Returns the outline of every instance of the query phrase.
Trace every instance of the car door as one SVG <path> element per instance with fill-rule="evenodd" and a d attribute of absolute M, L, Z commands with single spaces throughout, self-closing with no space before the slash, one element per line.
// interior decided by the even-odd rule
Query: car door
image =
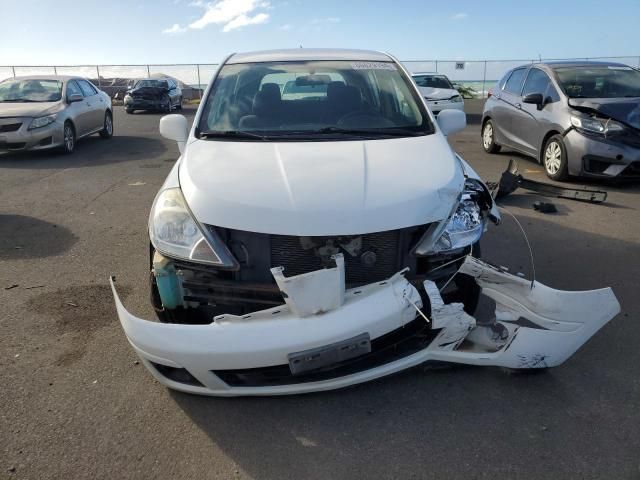
<path fill-rule="evenodd" d="M 521 103 L 521 94 L 522 88 L 528 67 L 521 67 L 513 70 L 502 88 L 496 96 L 496 103 L 493 114 L 494 120 L 494 125 L 498 131 L 496 139 L 500 144 L 513 147 L 520 149 L 520 144 L 514 132 L 514 117 L 517 117 L 519 106 Z"/>
<path fill-rule="evenodd" d="M 82 90 L 75 79 L 67 82 L 66 89 L 66 97 L 68 105 L 66 109 L 68 116 L 74 124 L 77 136 L 81 136 L 87 133 L 91 128 L 91 121 L 90 116 L 91 114 Z M 72 95 L 80 95 L 84 99 L 71 103 L 68 102 Z"/>
<path fill-rule="evenodd" d="M 86 104 L 88 108 L 88 112 L 87 116 L 88 122 L 88 132 L 91 132 L 101 128 L 104 123 L 104 115 L 106 107 L 104 100 L 98 93 L 97 89 L 92 84 L 85 80 L 81 79 L 77 81 L 84 95 Z"/>
<path fill-rule="evenodd" d="M 518 111 L 514 116 L 514 134 L 520 143 L 522 150 L 529 154 L 537 157 L 545 134 L 552 129 L 554 104 L 559 98 L 548 75 L 539 68 L 532 67 L 529 72 L 525 81 L 522 92 L 522 97 L 529 94 L 538 93 L 542 95 L 544 101 L 542 105 L 529 104 L 522 102 Z"/>

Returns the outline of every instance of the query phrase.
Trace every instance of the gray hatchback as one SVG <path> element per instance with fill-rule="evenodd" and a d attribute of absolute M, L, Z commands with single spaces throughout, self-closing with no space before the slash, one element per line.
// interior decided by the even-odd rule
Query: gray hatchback
<path fill-rule="evenodd" d="M 508 72 L 490 93 L 484 107 L 481 132 L 483 148 L 487 153 L 496 153 L 503 147 L 513 149 L 535 158 L 543 164 L 546 174 L 554 180 L 561 180 L 570 175 L 606 178 L 619 177 L 640 177 L 640 71 L 619 63 L 597 62 L 547 62 L 517 67 Z"/>

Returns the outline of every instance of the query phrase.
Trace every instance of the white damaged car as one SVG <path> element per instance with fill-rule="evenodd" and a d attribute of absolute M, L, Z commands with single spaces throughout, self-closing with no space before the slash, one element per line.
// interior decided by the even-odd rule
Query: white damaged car
<path fill-rule="evenodd" d="M 374 379 L 430 360 L 514 368 L 542 368 L 560 365 L 620 310 L 611 288 L 584 292 L 564 292 L 514 276 L 479 259 L 479 241 L 489 222 L 499 223 L 500 215 L 486 186 L 468 164 L 452 151 L 445 136 L 465 128 L 464 112 L 444 109 L 436 121 L 405 68 L 390 55 L 370 51 L 297 49 L 231 55 L 221 65 L 206 92 L 191 129 L 183 115 L 169 115 L 161 119 L 160 133 L 178 142 L 181 155 L 155 199 L 149 219 L 151 298 L 160 322 L 141 319 L 128 312 L 118 297 L 114 277 L 111 282 L 120 321 L 131 344 L 153 376 L 168 387 L 192 393 L 227 396 L 300 393 L 338 388 Z M 481 291 L 496 302 L 495 320 L 483 323 L 472 317 Z"/>

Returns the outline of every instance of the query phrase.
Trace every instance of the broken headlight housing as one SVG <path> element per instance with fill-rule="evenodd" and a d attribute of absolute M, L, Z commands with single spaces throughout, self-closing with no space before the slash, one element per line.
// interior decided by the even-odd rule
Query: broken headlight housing
<path fill-rule="evenodd" d="M 571 123 L 577 130 L 589 133 L 593 133 L 605 135 L 609 134 L 618 133 L 624 130 L 625 127 L 622 124 L 611 119 L 607 119 L 578 114 L 572 114 L 570 117 Z"/>
<path fill-rule="evenodd" d="M 222 241 L 212 232 L 202 229 L 189 210 L 180 188 L 169 188 L 159 193 L 154 202 L 149 219 L 149 234 L 151 242 L 156 250 L 170 257 L 218 266 L 224 268 L 235 268 L 237 263 Z"/>
<path fill-rule="evenodd" d="M 429 228 L 414 250 L 416 256 L 422 256 L 446 253 L 464 248 L 477 242 L 483 234 L 486 222 L 483 216 L 483 209 L 481 198 L 484 193 L 484 188 L 478 180 L 468 178 L 465 183 L 465 188 L 455 209 L 446 221 L 436 224 Z"/>

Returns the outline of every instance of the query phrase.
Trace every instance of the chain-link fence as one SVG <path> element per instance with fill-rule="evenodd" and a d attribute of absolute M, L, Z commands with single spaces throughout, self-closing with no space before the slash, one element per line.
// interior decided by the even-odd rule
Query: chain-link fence
<path fill-rule="evenodd" d="M 147 65 L 89 65 L 67 66 L 0 66 L 0 81 L 10 77 L 32 75 L 68 75 L 81 76 L 89 79 L 100 88 L 113 97 L 121 95 L 129 88 L 135 79 L 157 76 L 169 76 L 179 81 L 184 92 L 185 99 L 199 99 L 217 69 L 217 64 L 149 64 Z M 506 71 L 519 65 L 548 60 L 588 60 L 609 61 L 621 63 L 640 69 L 640 56 L 617 57 L 587 57 L 567 59 L 479 60 L 412 60 L 403 62 L 407 69 L 414 73 L 421 72 L 436 72 L 446 75 L 451 81 L 464 88 L 466 96 L 485 97 L 486 93 L 503 75 Z"/>

